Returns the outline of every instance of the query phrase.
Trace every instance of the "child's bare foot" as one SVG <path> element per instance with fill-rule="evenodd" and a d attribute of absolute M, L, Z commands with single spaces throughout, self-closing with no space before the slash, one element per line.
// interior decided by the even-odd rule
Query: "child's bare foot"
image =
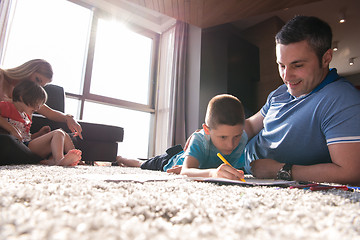
<path fill-rule="evenodd" d="M 140 167 L 143 162 L 143 161 L 136 159 L 131 159 L 125 158 L 121 156 L 117 156 L 116 159 L 117 162 L 119 166 L 124 167 Z"/>
<path fill-rule="evenodd" d="M 51 130 L 50 126 L 43 126 L 39 131 L 33 134 L 32 135 L 32 139 L 34 139 L 41 136 L 46 134 L 50 132 Z"/>
<path fill-rule="evenodd" d="M 57 165 L 62 166 L 76 166 L 79 162 L 81 159 L 81 154 L 82 154 L 81 150 L 75 149 L 73 149 L 69 151 L 68 152 L 60 161 L 59 160 Z"/>
<path fill-rule="evenodd" d="M 39 131 L 40 136 L 50 132 L 51 130 L 50 126 L 43 126 Z"/>

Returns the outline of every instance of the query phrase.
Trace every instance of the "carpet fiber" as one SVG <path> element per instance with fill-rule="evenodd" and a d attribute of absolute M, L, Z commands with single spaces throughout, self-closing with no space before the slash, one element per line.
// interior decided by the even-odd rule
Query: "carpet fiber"
<path fill-rule="evenodd" d="M 54 166 L 23 165 L 19 166 L 0 166 L 0 239 L 126 239 L 288 239 L 360 239 L 360 191 L 349 192 L 334 190 L 313 192 L 305 190 L 271 187 L 245 187 L 196 182 L 183 179 L 142 183 L 128 182 L 107 182 L 101 179 L 88 179 L 81 176 L 92 174 L 114 175 L 121 174 L 145 174 L 162 175 L 166 173 L 129 168 L 90 166 L 64 167 Z"/>

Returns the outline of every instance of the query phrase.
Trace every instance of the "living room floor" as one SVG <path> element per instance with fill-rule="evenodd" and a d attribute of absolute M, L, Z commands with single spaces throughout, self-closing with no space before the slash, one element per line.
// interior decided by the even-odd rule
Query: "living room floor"
<path fill-rule="evenodd" d="M 68 167 L 33 165 L 17 165 L 13 166 L 0 166 L 0 239 L 177 239 L 338 239 L 360 239 L 360 192 L 357 190 L 353 192 L 340 190 L 317 191 L 272 187 L 248 187 L 232 185 L 221 185 L 192 181 L 167 173 L 130 168 L 103 166 L 84 166 Z M 165 181 L 153 181 L 141 183 L 130 181 L 107 181 L 115 176 L 136 174 L 140 179 L 160 177 L 172 178 Z"/>

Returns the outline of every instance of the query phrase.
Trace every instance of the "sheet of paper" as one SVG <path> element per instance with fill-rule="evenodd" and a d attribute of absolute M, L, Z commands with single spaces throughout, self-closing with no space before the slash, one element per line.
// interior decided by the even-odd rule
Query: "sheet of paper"
<path fill-rule="evenodd" d="M 180 175 L 171 175 L 163 174 L 165 175 L 147 174 L 118 174 L 114 175 L 96 174 L 84 174 L 79 176 L 81 177 L 93 180 L 98 180 L 110 182 L 137 182 L 142 183 L 152 181 L 167 181 L 177 179 L 188 179 L 194 181 L 207 182 L 221 184 L 241 185 L 248 186 L 288 186 L 296 183 L 295 181 L 291 181 L 268 179 L 260 179 L 250 178 L 246 179 L 246 182 L 239 181 L 235 180 L 231 180 L 223 178 L 215 178 L 193 177 L 188 177 Z"/>
<path fill-rule="evenodd" d="M 142 183 L 150 181 L 165 181 L 182 178 L 187 178 L 181 175 L 165 175 L 145 174 L 118 174 L 114 175 L 94 174 L 83 174 L 79 176 L 81 177 L 94 180 L 101 180 L 109 182 L 127 182 L 125 181 L 137 182 Z"/>
<path fill-rule="evenodd" d="M 204 182 L 208 182 L 222 184 L 232 184 L 236 185 L 255 186 L 288 186 L 296 183 L 296 181 L 274 180 L 276 179 L 260 179 L 252 178 L 246 179 L 245 178 L 246 182 L 244 182 L 237 180 L 231 180 L 223 178 L 207 178 L 196 177 L 192 178 L 189 178 L 192 180 Z"/>

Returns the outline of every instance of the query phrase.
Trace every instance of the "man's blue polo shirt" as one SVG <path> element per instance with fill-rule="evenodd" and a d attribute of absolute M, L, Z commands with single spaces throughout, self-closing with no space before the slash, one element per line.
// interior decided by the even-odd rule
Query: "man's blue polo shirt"
<path fill-rule="evenodd" d="M 344 79 L 338 76 L 336 69 L 331 70 L 321 84 L 310 93 L 304 96 L 297 98 L 289 94 L 285 84 L 281 86 L 269 95 L 266 103 L 261 110 L 261 113 L 264 117 L 264 128 L 255 136 L 250 140 L 245 149 L 243 157 L 246 161 L 245 171 L 251 173 L 249 163 L 256 159 L 269 158 L 284 163 L 289 163 L 297 165 L 308 165 L 331 162 L 328 145 L 337 143 L 348 142 L 360 142 L 360 92 Z"/>

